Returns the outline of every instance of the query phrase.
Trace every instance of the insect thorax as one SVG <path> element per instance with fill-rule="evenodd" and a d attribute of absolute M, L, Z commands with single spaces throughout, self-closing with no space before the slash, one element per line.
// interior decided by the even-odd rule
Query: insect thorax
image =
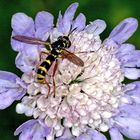
<path fill-rule="evenodd" d="M 60 36 L 60 38 L 59 36 L 57 41 L 53 43 L 54 47 L 59 50 L 63 49 L 68 48 L 71 46 L 71 43 L 68 37 L 69 36 Z"/>

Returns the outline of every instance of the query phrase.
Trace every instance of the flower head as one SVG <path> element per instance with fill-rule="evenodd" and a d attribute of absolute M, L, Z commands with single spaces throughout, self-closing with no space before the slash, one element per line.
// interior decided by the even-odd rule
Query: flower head
<path fill-rule="evenodd" d="M 68 36 L 71 42 L 71 46 L 68 50 L 76 55 L 84 62 L 84 66 L 80 67 L 65 59 L 57 58 L 59 64 L 54 77 L 55 81 L 55 88 L 54 85 L 52 75 L 54 65 L 52 65 L 49 71 L 46 75 L 46 79 L 47 79 L 51 88 L 50 95 L 48 96 L 48 85 L 36 82 L 36 70 L 41 62 L 40 57 L 40 53 L 47 49 L 42 45 L 30 44 L 11 39 L 11 44 L 13 49 L 18 52 L 16 59 L 16 65 L 23 73 L 20 81 L 24 82 L 25 87 L 19 84 L 28 94 L 20 94 L 22 99 L 20 103 L 17 104 L 16 109 L 17 113 L 23 113 L 27 116 L 33 116 L 34 120 L 30 120 L 17 129 L 15 133 L 17 136 L 21 131 L 20 140 L 21 140 L 25 137 L 31 140 L 39 139 L 41 140 L 47 138 L 48 140 L 56 138 L 58 140 L 81 140 L 86 139 L 90 140 L 94 139 L 99 140 L 106 140 L 106 137 L 101 133 L 109 131 L 112 140 L 119 139 L 117 140 L 122 140 L 123 138 L 122 134 L 133 139 L 140 139 L 139 131 L 140 129 L 140 121 L 138 117 L 140 112 L 139 107 L 139 101 L 140 97 L 138 92 L 140 86 L 139 82 L 134 82 L 130 84 L 126 84 L 122 83 L 125 77 L 132 79 L 136 79 L 140 77 L 139 68 L 139 59 L 140 52 L 136 50 L 133 45 L 124 43 L 136 30 L 138 25 L 137 20 L 133 18 L 127 18 L 117 25 L 106 40 L 102 42 L 99 35 L 102 33 L 106 26 L 105 22 L 102 20 L 96 20 L 87 25 L 85 16 L 81 13 L 74 19 L 74 15 L 78 6 L 78 2 L 69 6 L 63 16 L 60 11 L 57 23 L 55 28 L 53 24 L 53 16 L 49 13 L 44 11 L 38 13 L 35 19 L 35 22 L 29 17 L 23 13 L 18 13 L 13 16 L 12 21 L 12 27 L 13 29 L 12 36 L 18 35 L 22 35 L 40 39 L 45 41 L 49 38 L 51 43 L 55 42 L 59 36 Z M 53 98 L 54 87 L 57 95 Z M 43 56 L 44 61 L 47 56 Z M 10 77 L 8 80 L 11 81 Z"/>

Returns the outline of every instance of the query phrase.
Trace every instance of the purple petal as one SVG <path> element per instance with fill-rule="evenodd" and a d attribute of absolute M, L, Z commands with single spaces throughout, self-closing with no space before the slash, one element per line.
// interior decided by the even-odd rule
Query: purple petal
<path fill-rule="evenodd" d="M 58 138 L 55 139 L 57 140 L 76 140 L 74 136 L 73 136 L 68 128 L 66 128 L 62 136 Z"/>
<path fill-rule="evenodd" d="M 123 106 L 119 108 L 119 116 L 123 117 L 127 117 L 135 119 L 140 121 L 140 104 L 134 104 L 130 105 L 123 105 Z"/>
<path fill-rule="evenodd" d="M 123 68 L 124 73 L 125 77 L 127 77 L 129 79 L 133 79 L 134 80 L 139 78 L 140 76 L 140 70 L 135 68 Z"/>
<path fill-rule="evenodd" d="M 111 140 L 124 140 L 122 135 L 121 134 L 118 130 L 119 129 L 113 128 L 112 127 L 109 131 L 111 138 Z"/>
<path fill-rule="evenodd" d="M 20 134 L 19 140 L 25 140 L 25 139 L 29 140 L 33 140 L 33 133 L 32 129 L 35 125 L 37 122 L 36 120 L 30 120 L 26 122 L 16 129 L 15 133 L 13 134 L 16 135 Z M 27 131 L 24 131 L 25 130 Z"/>
<path fill-rule="evenodd" d="M 53 26 L 53 15 L 47 12 L 43 11 L 39 12 L 36 16 L 35 21 L 35 25 L 36 29 L 41 28 L 46 28 L 47 29 L 48 28 L 52 28 Z"/>
<path fill-rule="evenodd" d="M 25 129 L 29 129 L 29 128 L 34 126 L 37 122 L 38 121 L 33 119 L 31 120 L 30 120 L 24 123 L 20 126 L 18 127 L 14 133 L 15 137 L 16 135 L 20 135 L 18 134 L 20 133 Z"/>
<path fill-rule="evenodd" d="M 34 24 L 33 20 L 31 20 L 33 19 L 29 17 L 23 13 L 18 13 L 14 15 L 13 14 L 12 21 L 11 25 L 13 29 L 12 34 L 12 36 L 19 35 L 23 35 L 33 37 L 35 33 Z M 26 45 L 25 43 L 22 43 L 13 39 L 11 39 L 11 45 L 13 49 L 13 50 L 17 51 L 21 51 Z"/>
<path fill-rule="evenodd" d="M 138 81 L 136 82 L 132 82 L 134 83 L 129 84 L 126 86 L 126 90 L 125 94 L 129 96 L 130 98 L 131 96 L 132 101 L 136 103 L 140 104 L 140 82 Z M 133 88 L 130 88 L 131 87 Z"/>
<path fill-rule="evenodd" d="M 125 67 L 139 67 L 140 65 L 140 58 L 139 60 L 140 56 L 140 51 L 136 50 L 135 51 L 135 46 L 131 44 L 123 44 L 118 48 L 119 50 L 116 55 L 117 55 L 117 56 L 120 61 L 122 66 Z"/>
<path fill-rule="evenodd" d="M 23 72 L 28 74 L 31 73 L 32 70 L 35 69 L 35 65 L 34 67 L 32 66 L 28 66 L 30 65 L 26 64 L 26 62 L 24 58 L 26 58 L 26 56 L 19 52 L 16 58 L 15 62 L 16 64 L 17 69 L 18 68 Z"/>
<path fill-rule="evenodd" d="M 13 50 L 16 51 L 22 51 L 24 47 L 26 44 L 24 43 L 22 43 L 13 39 L 11 39 L 11 45 Z M 13 34 L 12 36 L 14 36 Z"/>
<path fill-rule="evenodd" d="M 61 28 L 63 26 L 62 23 L 63 18 L 60 10 L 59 13 L 57 21 L 56 26 L 58 29 L 58 31 L 62 31 Z"/>
<path fill-rule="evenodd" d="M 33 140 L 32 137 L 31 132 L 29 131 L 27 131 L 25 132 L 20 135 L 19 140 Z"/>
<path fill-rule="evenodd" d="M 90 135 L 91 135 L 92 139 L 95 139 L 96 137 L 96 140 L 107 140 L 105 136 L 101 133 L 98 131 L 91 129 L 89 129 L 87 133 Z"/>
<path fill-rule="evenodd" d="M 8 72 L 0 71 L 0 109 L 4 109 L 10 106 L 14 101 L 19 100 L 25 95 L 26 91 L 26 86 L 15 74 Z"/>
<path fill-rule="evenodd" d="M 47 12 L 43 11 L 41 12 L 39 12 L 36 16 L 35 20 L 36 34 L 35 36 L 38 38 L 41 38 L 41 40 L 46 33 L 51 31 L 53 27 L 53 15 Z M 46 38 L 45 38 L 46 40 L 48 39 Z"/>
<path fill-rule="evenodd" d="M 135 46 L 131 44 L 127 44 L 129 43 L 125 44 L 121 44 L 123 45 L 119 46 L 118 51 L 119 52 L 117 52 L 119 56 L 123 56 L 127 54 L 131 54 L 129 53 L 135 50 Z"/>
<path fill-rule="evenodd" d="M 60 13 L 59 14 L 59 18 L 57 24 L 58 31 L 63 33 L 64 34 L 68 34 L 70 30 L 72 23 L 72 21 L 74 17 L 74 15 L 78 6 L 78 3 L 74 3 L 70 5 L 65 12 L 63 18 L 62 17 Z"/>
<path fill-rule="evenodd" d="M 10 82 L 12 81 L 5 79 L 7 80 L 3 79 L 0 79 L 0 87 L 4 87 L 7 88 L 5 87 L 13 88 L 17 88 L 19 86 L 14 83 L 15 82 Z"/>
<path fill-rule="evenodd" d="M 9 89 L 11 90 L 7 90 L 4 92 L 0 93 L 0 109 L 4 109 L 10 106 L 13 102 L 17 100 L 18 97 L 18 100 L 20 96 L 20 100 L 24 95 L 25 93 L 20 92 L 16 89 Z"/>
<path fill-rule="evenodd" d="M 26 122 L 16 129 L 16 130 L 14 134 L 15 135 L 21 134 L 20 135 L 20 140 L 26 139 L 31 140 L 44 140 L 46 136 L 47 137 L 51 131 L 50 127 L 49 129 L 45 124 L 42 123 L 44 122 L 40 123 L 40 120 L 30 120 Z"/>
<path fill-rule="evenodd" d="M 39 52 L 38 47 L 34 46 L 31 47 L 31 45 L 29 48 L 25 49 L 27 48 L 24 48 L 25 51 L 19 52 L 16 58 L 15 63 L 16 63 L 16 67 L 20 69 L 21 71 L 27 73 L 28 75 L 31 71 L 32 73 L 33 68 L 34 70 L 36 66 L 39 61 Z M 28 47 L 28 45 L 26 46 Z"/>
<path fill-rule="evenodd" d="M 76 140 L 93 140 L 91 136 L 87 134 L 80 134 L 82 135 L 78 136 Z"/>
<path fill-rule="evenodd" d="M 0 71 L 0 79 L 9 80 L 7 81 L 15 82 L 18 77 L 18 76 L 13 73 L 4 71 Z"/>
<path fill-rule="evenodd" d="M 127 40 L 128 40 L 128 38 L 132 36 L 132 35 L 136 30 L 138 26 L 138 21 L 134 18 L 128 18 L 124 20 L 117 25 L 110 34 L 109 38 L 120 44 L 121 44 Z"/>
<path fill-rule="evenodd" d="M 124 62 L 124 67 L 140 67 L 140 58 L 139 60 L 140 56 L 140 51 L 132 51 L 131 54 L 126 55 L 124 58 L 125 64 Z"/>
<path fill-rule="evenodd" d="M 51 128 L 47 128 L 49 127 L 41 120 L 38 120 L 40 125 L 42 126 L 42 136 L 45 137 L 51 133 L 52 129 Z"/>
<path fill-rule="evenodd" d="M 40 51 L 40 48 L 36 45 L 31 45 L 33 46 L 29 45 L 30 46 L 26 45 L 25 49 L 24 47 L 24 52 L 23 53 L 27 56 L 31 63 L 33 61 L 34 62 L 35 61 L 39 61 L 40 53 L 39 55 Z"/>
<path fill-rule="evenodd" d="M 35 32 L 34 27 L 34 23 L 32 19 L 32 18 L 29 17 L 23 13 L 18 13 L 14 15 L 13 15 L 12 19 L 12 23 L 11 24 L 13 25 L 11 25 L 15 34 L 17 34 L 24 35 L 22 34 L 26 35 L 24 34 L 28 35 L 33 34 Z"/>
<path fill-rule="evenodd" d="M 76 18 L 73 23 L 72 28 L 72 30 L 75 29 L 79 31 L 84 29 L 86 24 L 86 16 L 85 18 L 84 14 L 80 13 Z"/>
<path fill-rule="evenodd" d="M 27 43 L 24 43 L 16 40 L 17 40 L 11 39 L 11 45 L 13 50 L 18 51 L 18 52 L 22 52 L 25 48 L 28 49 L 32 47 L 36 47 L 36 45 L 32 45 Z M 28 37 L 34 37 L 34 35 L 25 35 L 25 36 L 28 36 Z M 12 32 L 12 36 L 19 35 L 14 33 L 14 32 Z M 23 34 L 24 35 L 24 34 Z"/>
<path fill-rule="evenodd" d="M 125 135 L 127 137 L 132 139 L 139 140 L 140 138 L 140 120 L 138 120 L 134 118 L 121 116 L 122 115 L 118 116 L 120 115 L 116 116 L 114 119 L 115 123 L 115 125 L 119 130 L 119 131 Z M 133 113 L 135 113 L 134 111 Z"/>
<path fill-rule="evenodd" d="M 45 138 L 41 135 L 39 131 L 38 131 L 35 133 L 34 134 L 31 140 L 45 140 Z"/>
<path fill-rule="evenodd" d="M 107 38 L 107 39 L 104 40 L 103 45 L 108 48 L 110 48 L 110 46 L 114 46 L 113 47 L 118 49 L 118 45 L 112 40 Z M 117 52 L 116 55 L 117 57 Z"/>
<path fill-rule="evenodd" d="M 134 51 L 130 52 L 131 53 L 124 55 L 126 56 L 123 56 L 120 58 L 122 63 L 124 67 L 139 67 L 140 65 L 140 59 L 139 61 L 140 55 L 140 51 Z"/>
<path fill-rule="evenodd" d="M 92 22 L 88 25 L 87 26 L 85 29 L 88 33 L 94 34 L 95 36 L 98 35 L 103 32 L 106 27 L 106 23 L 102 20 L 98 20 L 100 19 L 96 20 Z"/>

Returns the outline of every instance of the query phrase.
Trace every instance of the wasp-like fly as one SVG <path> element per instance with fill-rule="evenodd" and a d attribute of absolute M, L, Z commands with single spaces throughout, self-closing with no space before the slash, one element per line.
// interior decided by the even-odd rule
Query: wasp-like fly
<path fill-rule="evenodd" d="M 48 72 L 48 71 L 54 62 L 58 60 L 56 59 L 60 57 L 68 59 L 71 62 L 79 66 L 84 66 L 84 62 L 78 57 L 73 53 L 72 53 L 67 50 L 65 50 L 71 46 L 71 42 L 68 36 L 62 36 L 58 37 L 57 41 L 56 41 L 52 43 L 46 42 L 48 41 L 43 41 L 39 39 L 25 36 L 20 35 L 16 35 L 18 36 L 11 37 L 15 40 L 29 44 L 42 45 L 44 45 L 48 51 L 44 52 L 40 52 L 47 54 L 47 56 L 45 60 L 39 65 L 36 74 L 37 72 L 37 81 L 38 83 L 47 84 L 49 88 L 49 92 L 50 92 L 50 88 L 49 85 L 46 80 L 46 77 L 45 77 Z M 53 73 L 53 78 L 55 73 L 55 72 L 57 68 L 57 65 L 55 65 Z M 55 97 L 55 93 L 54 91 L 54 95 Z"/>

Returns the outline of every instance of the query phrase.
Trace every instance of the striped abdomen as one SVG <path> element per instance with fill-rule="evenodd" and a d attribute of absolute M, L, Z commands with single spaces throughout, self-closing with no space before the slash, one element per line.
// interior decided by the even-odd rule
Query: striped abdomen
<path fill-rule="evenodd" d="M 37 73 L 37 81 L 40 83 L 45 83 L 45 77 L 48 71 L 53 63 L 57 57 L 57 55 L 50 54 L 49 56 L 48 54 L 48 58 L 47 56 L 46 60 L 43 61 L 38 68 Z"/>

